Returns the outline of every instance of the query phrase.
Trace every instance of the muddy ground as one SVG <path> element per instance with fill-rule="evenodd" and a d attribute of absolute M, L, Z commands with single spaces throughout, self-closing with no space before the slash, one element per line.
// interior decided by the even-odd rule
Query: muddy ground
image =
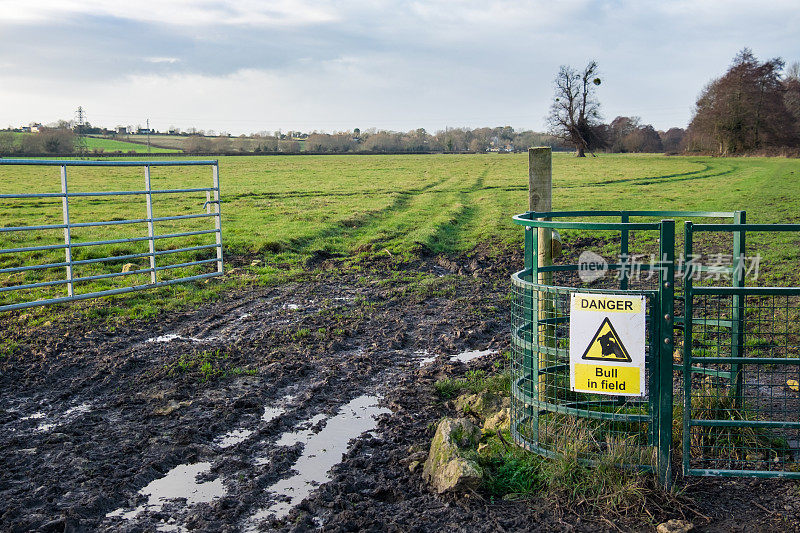
<path fill-rule="evenodd" d="M 435 394 L 432 384 L 441 377 L 461 375 L 471 368 L 491 368 L 509 342 L 510 307 L 508 275 L 522 260 L 515 252 L 493 259 L 479 252 L 460 258 L 427 257 L 410 264 L 372 263 L 360 272 L 341 270 L 334 258 L 315 264 L 307 282 L 237 291 L 197 309 L 109 330 L 76 320 L 31 331 L 19 331 L 18 314 L 1 320 L 2 334 L 19 342 L 17 353 L 0 361 L 0 427 L 0 531 L 301 531 L 319 529 L 334 531 L 579 531 L 652 530 L 654 524 L 685 512 L 700 531 L 767 531 L 800 529 L 800 491 L 797 482 L 711 479 L 678 480 L 677 485 L 694 504 L 695 512 L 655 505 L 638 516 L 604 518 L 546 504 L 543 500 L 493 501 L 481 493 L 453 496 L 435 496 L 408 466 L 415 446 L 426 449 L 435 423 L 452 409 Z M 494 353 L 464 364 L 449 357 L 464 351 L 490 349 Z M 402 271 L 432 274 L 425 282 L 408 278 Z"/>

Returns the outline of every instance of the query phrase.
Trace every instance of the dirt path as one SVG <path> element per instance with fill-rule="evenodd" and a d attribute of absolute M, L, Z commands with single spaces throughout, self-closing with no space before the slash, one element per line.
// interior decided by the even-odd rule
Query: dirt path
<path fill-rule="evenodd" d="M 366 275 L 345 275 L 323 268 L 317 278 L 307 283 L 243 291 L 191 311 L 111 331 L 92 330 L 79 322 L 32 333 L 14 332 L 12 318 L 0 325 L 21 344 L 20 354 L 0 362 L 3 403 L 0 413 L 0 462 L 4 467 L 0 486 L 0 529 L 7 531 L 246 531 L 250 530 L 429 531 L 607 530 L 602 522 L 557 516 L 539 501 L 490 503 L 477 493 L 458 498 L 433 496 L 407 464 L 415 449 L 427 449 L 433 425 L 448 409 L 433 393 L 433 383 L 441 376 L 463 374 L 468 367 L 449 357 L 467 350 L 491 349 L 494 353 L 469 363 L 470 368 L 488 368 L 508 345 L 507 266 L 520 258 L 510 257 L 502 261 L 483 259 L 422 261 L 411 268 L 443 276 L 411 280 L 379 266 Z M 769 514 L 753 508 L 741 517 L 771 523 Z"/>

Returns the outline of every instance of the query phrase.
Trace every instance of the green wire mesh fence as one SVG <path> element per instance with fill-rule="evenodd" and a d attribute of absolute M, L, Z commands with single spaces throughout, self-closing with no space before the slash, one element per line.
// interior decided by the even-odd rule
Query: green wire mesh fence
<path fill-rule="evenodd" d="M 747 287 L 743 268 L 746 232 L 800 232 L 800 225 L 745 225 L 745 212 L 599 212 L 529 213 L 513 217 L 516 223 L 525 226 L 525 269 L 512 276 L 512 436 L 519 445 L 546 457 L 568 452 L 590 463 L 610 458 L 615 464 L 655 471 L 663 484 L 668 485 L 674 469 L 686 475 L 775 476 L 800 478 L 800 287 Z M 588 393 L 570 385 L 570 296 L 576 294 L 641 296 L 645 301 L 644 388 L 640 396 Z M 617 246 L 620 259 L 602 266 L 617 275 L 589 281 L 582 277 L 576 249 L 557 265 L 538 266 L 538 232 L 557 230 L 577 231 L 572 241 L 601 253 Z M 682 244 L 671 219 L 654 222 L 630 222 L 633 217 L 728 218 L 729 224 L 686 223 Z M 709 250 L 692 253 L 703 246 L 712 251 L 730 247 L 731 266 L 708 265 L 694 259 L 708 257 Z M 631 265 L 630 257 L 649 250 L 656 259 L 647 264 Z M 596 238 L 601 231 L 612 237 Z"/>
<path fill-rule="evenodd" d="M 575 392 L 570 389 L 569 362 L 569 322 L 570 296 L 574 289 L 545 286 L 530 282 L 530 274 L 513 277 L 512 352 L 511 364 L 512 386 L 512 434 L 517 442 L 531 451 L 550 457 L 567 450 L 592 463 L 604 455 L 612 455 L 619 464 L 651 470 L 655 463 L 651 395 L 654 362 L 651 335 L 647 339 L 645 392 L 642 398 L 616 397 Z M 650 332 L 655 301 L 653 291 L 629 291 L 629 293 L 645 295 L 646 301 L 646 323 Z M 606 294 L 612 291 L 594 290 L 594 294 Z M 532 326 L 538 322 L 542 325 L 538 329 Z"/>

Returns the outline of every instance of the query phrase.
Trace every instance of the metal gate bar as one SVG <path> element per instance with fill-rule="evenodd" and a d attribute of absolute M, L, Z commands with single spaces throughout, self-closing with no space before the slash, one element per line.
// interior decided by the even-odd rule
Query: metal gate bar
<path fill-rule="evenodd" d="M 190 161 L 100 161 L 0 159 L 0 165 L 17 166 L 60 166 L 61 193 L 36 193 L 0 194 L 0 199 L 28 199 L 61 198 L 63 223 L 39 225 L 0 227 L 0 234 L 64 229 L 64 244 L 33 246 L 22 246 L 0 249 L 0 255 L 64 249 L 64 261 L 59 262 L 0 268 L 0 275 L 65 267 L 65 279 L 1 286 L 0 293 L 30 289 L 66 285 L 67 296 L 14 303 L 0 306 L 0 312 L 124 293 L 219 276 L 223 274 L 223 261 L 221 231 L 221 204 L 218 160 Z M 144 167 L 144 190 L 124 191 L 69 192 L 67 167 Z M 138 195 L 145 197 L 146 218 L 75 223 L 70 221 L 70 198 L 127 196 Z M 150 167 L 173 167 L 178 166 L 212 166 L 212 187 L 153 189 L 151 185 Z M 202 213 L 171 216 L 153 217 L 152 195 L 175 195 L 205 191 L 207 198 Z M 147 236 L 78 242 L 72 240 L 72 229 L 121 225 L 147 224 Z M 150 268 L 78 277 L 74 276 L 74 266 L 142 258 L 149 257 Z M 72 252 L 77 248 L 141 242 L 148 242 L 148 252 L 75 260 Z M 139 274 L 150 273 L 150 283 L 78 294 L 74 291 L 77 283 Z M 214 229 L 156 234 L 154 223 L 159 222 L 198 219 L 214 218 Z M 215 243 L 164 250 L 156 250 L 156 241 L 212 234 L 215 236 Z M 158 266 L 157 257 L 212 249 L 216 249 L 216 257 Z M 217 268 L 212 272 L 158 281 L 157 272 L 214 263 Z"/>
<path fill-rule="evenodd" d="M 745 287 L 743 263 L 746 232 L 800 232 L 800 224 L 746 224 L 744 212 L 734 225 L 685 223 L 684 234 L 687 256 L 692 254 L 695 234 L 701 232 L 734 232 L 733 287 L 694 286 L 693 271 L 685 274 L 683 361 L 683 446 L 682 463 L 684 475 L 702 475 L 800 478 L 800 395 L 789 391 L 787 378 L 800 380 L 800 287 Z M 762 344 L 766 346 L 767 356 L 762 355 Z"/>

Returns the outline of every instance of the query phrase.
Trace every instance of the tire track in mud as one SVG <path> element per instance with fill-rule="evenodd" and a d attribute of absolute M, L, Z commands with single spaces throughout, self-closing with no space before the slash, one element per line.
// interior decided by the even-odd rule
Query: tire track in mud
<path fill-rule="evenodd" d="M 442 354 L 499 343 L 495 338 L 505 332 L 501 320 L 488 324 L 465 310 L 464 304 L 436 298 L 408 303 L 379 283 L 381 275 L 372 282 L 329 280 L 240 293 L 192 312 L 112 332 L 88 332 L 80 323 L 65 333 L 30 340 L 20 361 L 4 366 L 0 381 L 7 401 L 3 411 L 0 461 L 11 466 L 0 484 L 0 495 L 8 504 L 0 520 L 7 529 L 66 528 L 77 527 L 110 531 L 182 527 L 207 531 L 242 530 L 270 523 L 269 509 L 288 509 L 270 487 L 286 487 L 307 466 L 306 452 L 319 444 L 313 438 L 335 430 L 332 424 L 345 425 L 347 410 L 368 409 L 367 427 L 378 423 L 381 433 L 391 426 L 386 408 L 396 402 L 396 384 L 419 368 L 417 352 L 423 349 Z M 221 350 L 234 365 L 258 368 L 258 373 L 204 382 L 196 375 L 171 375 L 178 358 L 208 350 Z M 139 493 L 163 486 L 181 474 L 192 488 L 187 501 L 168 500 L 145 506 L 154 496 Z M 222 487 L 225 493 L 206 502 L 198 495 Z M 387 446 L 380 434 L 363 437 L 374 445 Z M 63 416 L 67 410 L 91 401 L 84 412 Z M 34 430 L 48 420 L 56 424 L 44 432 Z M 348 449 L 339 443 L 337 463 Z M 43 419 L 24 418 L 44 410 Z M 302 434 L 294 443 L 285 435 Z M 311 332 L 298 340 L 297 333 Z"/>

